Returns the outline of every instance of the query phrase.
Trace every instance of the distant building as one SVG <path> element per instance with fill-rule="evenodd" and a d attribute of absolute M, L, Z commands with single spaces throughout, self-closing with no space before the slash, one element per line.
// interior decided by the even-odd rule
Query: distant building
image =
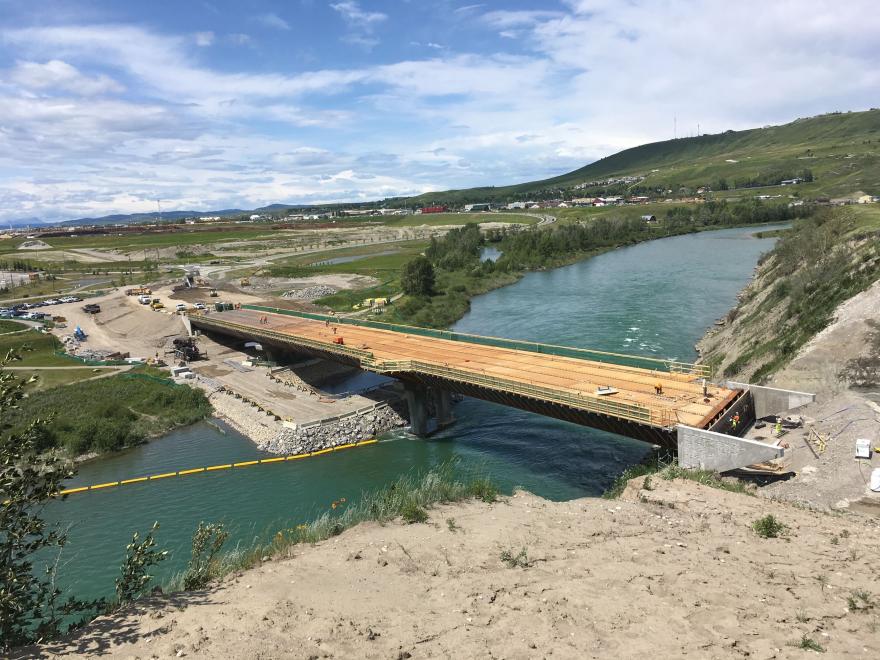
<path fill-rule="evenodd" d="M 491 210 L 491 203 L 478 203 L 476 204 L 468 204 L 464 206 L 464 212 L 485 212 Z"/>
<path fill-rule="evenodd" d="M 652 223 L 656 222 L 656 216 L 651 214 L 641 215 L 641 219 L 647 223 Z"/>
<path fill-rule="evenodd" d="M 417 211 L 418 213 L 425 214 L 440 213 L 444 213 L 448 211 L 448 206 L 444 205 L 436 205 L 434 206 L 430 206 L 424 207 Z"/>
<path fill-rule="evenodd" d="M 510 202 L 512 203 L 508 203 L 506 208 L 509 210 L 525 209 L 526 207 L 526 203 L 524 202 Z"/>
<path fill-rule="evenodd" d="M 792 179 L 782 180 L 779 184 L 783 186 L 790 185 L 795 185 L 800 183 L 803 182 L 803 178 L 797 177 Z"/>
<path fill-rule="evenodd" d="M 878 199 L 877 197 L 865 194 L 861 196 L 857 200 L 859 204 L 864 204 L 875 203 Z"/>

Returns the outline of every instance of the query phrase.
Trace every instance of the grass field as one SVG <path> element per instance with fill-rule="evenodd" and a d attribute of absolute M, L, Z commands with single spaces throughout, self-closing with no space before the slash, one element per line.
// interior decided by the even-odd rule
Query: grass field
<path fill-rule="evenodd" d="M 278 236 L 278 232 L 265 226 L 259 227 L 232 225 L 226 226 L 220 225 L 208 231 L 184 230 L 165 233 L 128 233 L 105 235 L 88 235 L 72 237 L 52 237 L 40 239 L 56 250 L 83 249 L 81 248 L 131 250 L 208 244 L 220 241 L 246 241 L 262 239 L 270 240 Z M 39 251 L 17 250 L 18 246 L 28 239 L 21 238 L 0 242 L 0 256 L 13 254 L 20 259 L 38 258 Z"/>
<path fill-rule="evenodd" d="M 372 276 L 384 281 L 392 277 L 397 277 L 402 266 L 416 255 L 422 253 L 428 244 L 425 240 L 394 243 L 367 245 L 295 256 L 278 262 L 265 269 L 269 275 L 281 277 L 304 277 L 315 275 L 333 273 L 349 273 Z M 371 255 L 354 261 L 333 264 L 321 263 L 331 259 L 350 256 Z M 394 254 L 376 254 L 374 253 L 395 250 Z"/>
<path fill-rule="evenodd" d="M 91 369 L 71 368 L 61 368 L 57 369 L 46 369 L 30 371 L 24 370 L 15 370 L 16 378 L 27 381 L 32 375 L 37 378 L 26 386 L 26 391 L 41 391 L 89 379 L 99 375 L 102 370 L 95 371 Z"/>
<path fill-rule="evenodd" d="M 0 355 L 5 355 L 11 350 L 20 355 L 22 359 L 14 362 L 10 366 L 30 366 L 34 367 L 53 366 L 70 366 L 76 363 L 70 359 L 55 354 L 55 350 L 60 350 L 60 343 L 54 335 L 43 333 L 34 330 L 25 333 L 21 333 L 0 335 Z"/>
<path fill-rule="evenodd" d="M 426 225 L 431 226 L 462 225 L 471 222 L 483 223 L 490 222 L 499 222 L 531 225 L 537 223 L 539 219 L 514 213 L 438 213 L 436 214 L 423 214 L 404 216 L 389 216 L 382 219 L 382 224 L 389 227 L 405 227 Z"/>
<path fill-rule="evenodd" d="M 4 319 L 0 319 L 0 335 L 25 330 L 29 327 L 28 325 L 15 321 Z"/>

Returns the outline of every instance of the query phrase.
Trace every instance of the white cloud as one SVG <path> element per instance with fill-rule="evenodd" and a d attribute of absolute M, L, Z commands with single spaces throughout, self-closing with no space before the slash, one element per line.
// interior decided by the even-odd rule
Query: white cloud
<path fill-rule="evenodd" d="M 708 131 L 749 127 L 837 109 L 856 109 L 875 105 L 880 82 L 880 14 L 868 0 L 854 0 L 831 7 L 817 0 L 727 3 L 715 0 L 654 3 L 569 0 L 564 13 L 547 12 L 537 0 L 534 11 L 487 11 L 482 5 L 460 8 L 479 29 L 517 37 L 512 40 L 487 39 L 469 47 L 491 52 L 458 51 L 420 40 L 433 56 L 374 65 L 351 57 L 349 68 L 262 72 L 210 68 L 193 35 L 169 35 L 130 25 L 76 25 L 0 30 L 0 45 L 21 60 L 0 74 L 0 219 L 35 215 L 72 217 L 152 209 L 158 196 L 171 208 L 253 207 L 268 203 L 367 199 L 433 189 L 513 182 L 554 175 L 626 147 L 671 136 L 673 115 L 683 135 L 700 123 Z M 348 22 L 344 38 L 374 46 L 386 17 L 352 22 L 357 14 L 376 15 L 354 3 L 336 2 L 335 11 Z M 236 43 L 236 34 L 214 39 Z"/>
<path fill-rule="evenodd" d="M 214 33 L 210 31 L 203 32 L 199 32 L 195 33 L 194 37 L 196 45 L 202 47 L 206 47 L 210 46 L 214 43 L 215 37 Z"/>
<path fill-rule="evenodd" d="M 387 20 L 387 15 L 381 12 L 367 11 L 361 8 L 360 4 L 354 0 L 347 0 L 342 2 L 332 3 L 330 6 L 342 16 L 344 20 L 353 25 L 360 28 L 369 27 Z"/>
<path fill-rule="evenodd" d="M 226 39 L 231 43 L 242 46 L 243 45 L 251 45 L 253 41 L 250 35 L 242 33 L 234 33 L 227 35 Z"/>
<path fill-rule="evenodd" d="M 78 69 L 64 61 L 54 59 L 43 63 L 30 61 L 19 61 L 9 73 L 9 80 L 19 86 L 31 90 L 62 90 L 82 96 L 89 96 L 110 93 L 122 92 L 124 88 L 121 84 L 105 75 L 89 76 L 82 74 Z"/>
<path fill-rule="evenodd" d="M 360 4 L 354 0 L 346 0 L 341 2 L 331 3 L 330 7 L 339 13 L 348 26 L 348 33 L 340 37 L 343 42 L 362 47 L 369 51 L 381 42 L 373 35 L 374 29 L 377 25 L 387 20 L 387 15 L 381 12 L 367 11 L 361 8 Z"/>
<path fill-rule="evenodd" d="M 290 30 L 290 26 L 288 22 L 273 12 L 268 12 L 255 16 L 254 20 L 266 27 L 285 31 Z"/>

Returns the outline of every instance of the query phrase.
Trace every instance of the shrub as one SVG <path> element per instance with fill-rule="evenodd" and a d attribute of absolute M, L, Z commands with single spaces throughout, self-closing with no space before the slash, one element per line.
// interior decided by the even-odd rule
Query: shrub
<path fill-rule="evenodd" d="M 126 556 L 121 568 L 121 575 L 116 580 L 116 588 L 117 600 L 119 604 L 125 604 L 136 600 L 147 587 L 152 577 L 147 571 L 153 566 L 164 560 L 167 556 L 167 551 L 158 551 L 154 549 L 155 545 L 154 533 L 160 525 L 156 521 L 143 541 L 139 543 L 139 532 L 134 532 L 131 543 L 126 547 Z"/>
<path fill-rule="evenodd" d="M 183 579 L 183 587 L 187 590 L 195 589 L 204 587 L 212 578 L 215 567 L 215 557 L 222 547 L 229 535 L 222 523 L 212 524 L 207 524 L 200 522 L 192 540 L 192 552 L 190 561 Z"/>
<path fill-rule="evenodd" d="M 416 502 L 412 501 L 408 501 L 401 511 L 401 516 L 407 524 L 422 523 L 426 522 L 429 516 L 426 510 Z"/>
<path fill-rule="evenodd" d="M 528 558 L 527 549 L 523 546 L 515 556 L 512 551 L 508 549 L 503 550 L 500 555 L 501 560 L 510 568 L 528 568 L 531 564 Z"/>
<path fill-rule="evenodd" d="M 772 514 L 769 514 L 752 522 L 752 529 L 762 538 L 776 538 L 781 536 L 786 532 L 787 527 L 775 518 Z"/>

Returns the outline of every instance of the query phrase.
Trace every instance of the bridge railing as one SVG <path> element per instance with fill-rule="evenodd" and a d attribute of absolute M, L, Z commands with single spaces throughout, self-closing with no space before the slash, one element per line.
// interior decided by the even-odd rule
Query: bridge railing
<path fill-rule="evenodd" d="M 671 373 L 679 373 L 708 378 L 712 376 L 712 366 L 674 360 L 623 354 L 592 349 L 570 347 L 519 340 L 486 336 L 443 330 L 357 319 L 263 306 L 244 304 L 241 308 L 290 316 L 323 322 L 330 321 L 337 324 L 364 327 L 447 340 L 526 351 L 536 353 L 608 363 L 621 366 L 664 371 Z"/>
<path fill-rule="evenodd" d="M 671 428 L 675 423 L 675 413 L 671 408 L 651 408 L 637 404 L 620 402 L 594 395 L 568 392 L 528 382 L 517 381 L 488 375 L 483 373 L 414 360 L 401 361 L 373 361 L 365 366 L 380 373 L 418 373 L 489 388 L 500 392 L 516 394 L 536 399 L 565 405 L 585 411 L 613 416 L 618 418 L 664 428 Z"/>
<path fill-rule="evenodd" d="M 383 361 L 377 360 L 371 352 L 356 348 L 274 331 L 267 327 L 259 328 L 218 318 L 219 314 L 201 315 L 191 317 L 196 324 L 230 329 L 270 339 L 289 345 L 310 348 L 324 352 L 348 357 L 358 361 L 363 368 L 379 373 L 418 373 L 488 388 L 501 392 L 511 393 L 569 406 L 585 411 L 608 415 L 627 420 L 663 428 L 669 428 L 677 424 L 675 410 L 664 407 L 649 407 L 632 403 L 626 403 L 590 394 L 568 392 L 527 381 L 512 380 L 489 375 L 482 372 L 415 360 Z"/>
<path fill-rule="evenodd" d="M 218 314 L 206 315 L 191 315 L 191 320 L 200 325 L 206 325 L 225 328 L 253 334 L 257 331 L 260 336 L 266 337 L 285 344 L 310 348 L 324 352 L 349 357 L 364 364 L 374 359 L 373 355 L 368 351 L 344 345 L 312 339 L 296 335 L 292 335 L 275 331 L 267 327 L 261 328 L 255 328 L 249 325 L 231 322 L 218 318 Z"/>

